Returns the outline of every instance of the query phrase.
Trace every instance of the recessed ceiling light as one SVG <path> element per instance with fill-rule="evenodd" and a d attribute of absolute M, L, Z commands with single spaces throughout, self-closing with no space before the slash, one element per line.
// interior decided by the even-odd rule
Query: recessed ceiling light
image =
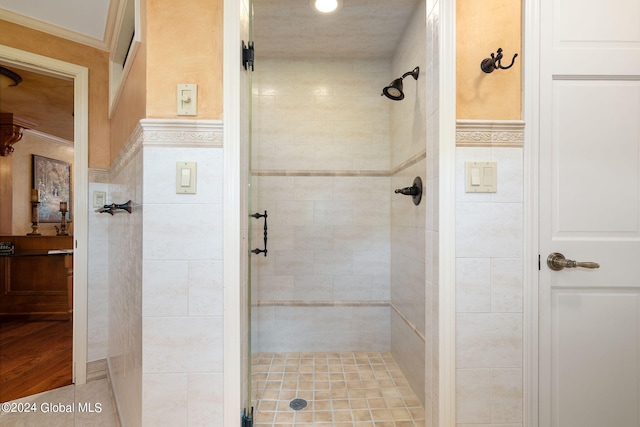
<path fill-rule="evenodd" d="M 315 10 L 322 13 L 331 13 L 337 10 L 341 5 L 341 0 L 310 0 Z"/>

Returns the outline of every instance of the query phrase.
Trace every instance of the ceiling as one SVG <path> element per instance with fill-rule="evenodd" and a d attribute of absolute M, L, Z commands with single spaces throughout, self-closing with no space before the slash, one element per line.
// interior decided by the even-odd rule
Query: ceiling
<path fill-rule="evenodd" d="M 12 113 L 19 118 L 24 119 L 35 124 L 31 130 L 56 137 L 66 141 L 73 141 L 74 124 L 73 111 L 74 100 L 73 95 L 73 81 L 56 78 L 20 69 L 12 65 L 3 65 L 0 60 L 0 64 L 22 76 L 22 81 L 19 85 L 0 89 L 0 112 Z"/>
<path fill-rule="evenodd" d="M 0 18 L 67 38 L 71 38 L 96 47 L 105 47 L 110 40 L 106 40 L 108 22 L 112 22 L 120 0 L 59 0 L 55 1 L 47 0 L 0 0 Z"/>
<path fill-rule="evenodd" d="M 345 0 L 341 8 L 335 14 L 323 15 L 312 10 L 310 0 L 254 0 L 254 17 L 253 32 L 257 57 L 390 59 L 407 22 L 419 0 Z M 9 21 L 101 49 L 108 50 L 116 12 L 122 0 L 0 0 L 0 19 Z M 0 112 L 9 112 L 38 124 L 34 130 L 67 140 L 73 141 L 73 82 L 34 73 L 3 64 L 24 78 L 18 86 L 0 89 Z"/>
<path fill-rule="evenodd" d="M 374 59 L 391 58 L 406 25 L 419 0 L 344 0 L 341 8 L 333 14 L 319 14 L 312 9 L 310 0 L 253 0 L 254 8 L 253 38 L 255 42 L 256 56 L 272 57 L 339 58 Z"/>

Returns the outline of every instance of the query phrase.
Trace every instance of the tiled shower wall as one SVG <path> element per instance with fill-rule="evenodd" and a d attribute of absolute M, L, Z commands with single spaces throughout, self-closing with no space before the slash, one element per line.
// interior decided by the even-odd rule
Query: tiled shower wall
<path fill-rule="evenodd" d="M 432 78 L 427 67 L 427 47 L 426 6 L 424 2 L 419 2 L 396 49 L 392 64 L 392 74 L 395 78 L 419 66 L 420 73 L 416 81 L 411 76 L 404 79 L 405 100 L 397 102 L 388 100 L 391 110 L 391 175 L 392 189 L 411 186 L 415 177 L 420 177 L 423 183 L 423 199 L 419 205 L 414 205 L 411 197 L 393 194 L 391 213 L 391 346 L 392 351 L 418 397 L 425 402 L 425 357 L 426 345 L 425 328 L 432 323 L 432 309 L 425 309 L 432 304 L 433 293 L 426 281 L 427 264 L 426 237 L 425 229 L 427 212 L 432 213 L 434 208 L 433 187 L 433 175 L 428 176 L 426 155 L 428 105 L 427 94 L 428 80 Z"/>
<path fill-rule="evenodd" d="M 159 425 L 222 426 L 223 350 L 219 343 L 223 342 L 222 259 L 222 191 L 223 186 L 222 133 L 221 124 L 213 121 L 151 120 L 145 118 L 113 167 L 108 201 L 119 203 L 132 199 L 132 214 L 120 213 L 109 218 L 110 258 L 110 312 L 109 369 L 119 413 L 125 425 L 155 426 Z M 176 162 L 197 162 L 196 194 L 175 194 Z"/>
<path fill-rule="evenodd" d="M 388 351 L 390 343 L 389 279 L 390 275 L 390 209 L 391 193 L 389 173 L 389 100 L 380 96 L 381 87 L 391 80 L 389 60 L 316 60 L 260 59 L 260 69 L 254 72 L 253 183 L 253 211 L 268 211 L 268 257 L 254 255 L 252 260 L 253 350 L 273 352 L 294 351 Z M 262 220 L 253 220 L 253 247 L 262 247 Z"/>

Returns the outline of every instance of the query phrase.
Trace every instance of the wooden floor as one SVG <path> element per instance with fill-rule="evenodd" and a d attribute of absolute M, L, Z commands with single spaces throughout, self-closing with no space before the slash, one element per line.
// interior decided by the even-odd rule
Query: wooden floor
<path fill-rule="evenodd" d="M 73 329 L 71 321 L 49 320 L 39 320 L 25 321 L 0 319 L 0 402 L 5 402 L 26 396 L 68 385 L 72 383 L 72 333 Z"/>

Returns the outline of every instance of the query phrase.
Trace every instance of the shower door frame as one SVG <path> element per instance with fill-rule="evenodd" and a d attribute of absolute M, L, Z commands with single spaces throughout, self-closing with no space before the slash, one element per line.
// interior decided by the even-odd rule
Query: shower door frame
<path fill-rule="evenodd" d="M 242 408 L 242 371 L 241 327 L 244 310 L 240 310 L 242 277 L 243 269 L 247 269 L 249 265 L 241 265 L 243 260 L 247 260 L 241 250 L 247 246 L 247 236 L 242 237 L 240 217 L 248 213 L 242 210 L 241 195 L 248 194 L 241 190 L 241 144 L 247 142 L 241 140 L 241 114 L 240 97 L 242 61 L 240 26 L 241 14 L 241 2 L 234 0 L 224 0 L 224 36 L 223 40 L 224 84 L 224 230 L 224 369 L 224 427 L 237 427 Z M 428 13 L 438 7 L 438 45 L 433 47 L 438 69 L 439 129 L 438 141 L 439 151 L 439 281 L 439 356 L 439 393 L 437 426 L 455 425 L 455 211 L 455 142 L 456 120 L 456 1 L 436 1 L 426 0 Z"/>
<path fill-rule="evenodd" d="M 247 193 L 241 190 L 242 161 L 241 150 L 242 138 L 241 101 L 242 67 L 241 34 L 242 2 L 235 0 L 224 0 L 223 9 L 223 90 L 224 131 L 223 152 L 224 177 L 223 196 L 223 219 L 224 223 L 223 248 L 224 319 L 223 340 L 223 426 L 228 427 L 236 427 L 240 424 L 243 406 L 242 397 L 242 318 L 241 301 L 242 269 L 247 267 L 242 265 L 242 248 L 247 246 L 246 237 L 243 242 L 241 227 L 242 203 L 241 197 Z"/>

